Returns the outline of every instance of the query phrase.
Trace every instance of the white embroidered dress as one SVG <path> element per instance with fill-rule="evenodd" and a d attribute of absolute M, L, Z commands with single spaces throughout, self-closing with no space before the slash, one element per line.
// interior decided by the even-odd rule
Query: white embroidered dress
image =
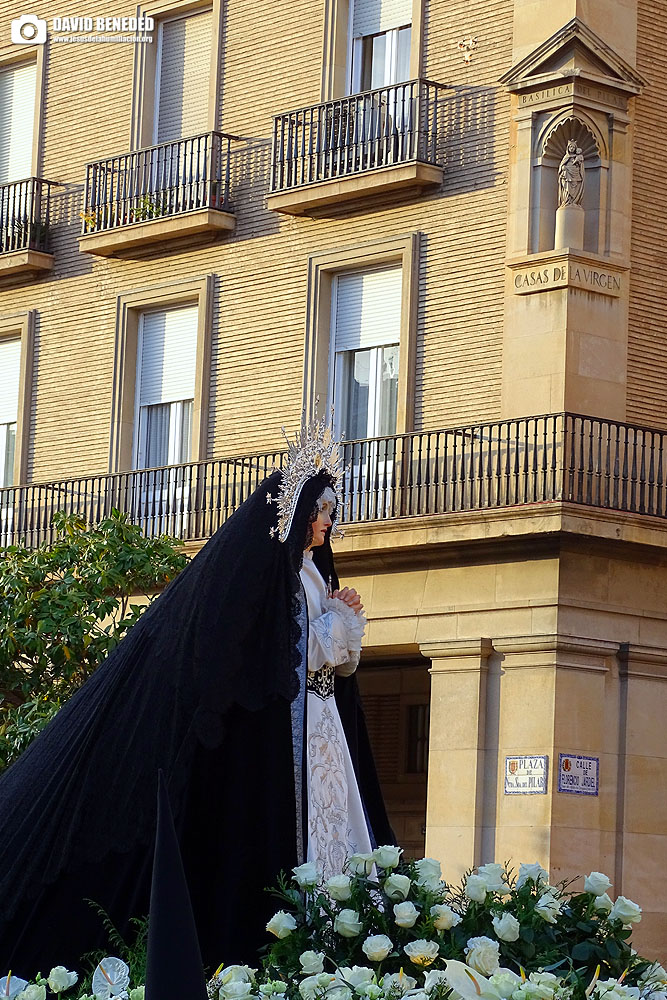
<path fill-rule="evenodd" d="M 370 852 L 372 848 L 360 794 L 349 751 L 334 696 L 334 678 L 336 674 L 347 676 L 356 671 L 366 619 L 362 614 L 358 615 L 341 600 L 328 597 L 324 582 L 309 551 L 304 553 L 301 579 L 307 600 L 309 624 L 305 759 L 308 805 L 308 833 L 307 860 L 315 862 L 326 878 L 341 873 L 346 857 L 356 852 Z"/>

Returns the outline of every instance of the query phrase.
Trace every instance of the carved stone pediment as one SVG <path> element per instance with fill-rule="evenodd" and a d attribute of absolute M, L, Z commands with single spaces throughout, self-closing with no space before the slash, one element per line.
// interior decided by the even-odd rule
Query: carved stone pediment
<path fill-rule="evenodd" d="M 647 83 L 637 71 L 600 38 L 578 17 L 574 17 L 560 29 L 502 76 L 499 81 L 506 85 L 510 91 L 516 92 L 536 87 L 552 86 L 574 81 L 578 79 L 624 92 L 628 96 L 639 94 Z"/>

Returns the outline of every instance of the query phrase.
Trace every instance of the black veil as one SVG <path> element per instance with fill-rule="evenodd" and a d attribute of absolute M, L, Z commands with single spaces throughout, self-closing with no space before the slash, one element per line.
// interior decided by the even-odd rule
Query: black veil
<path fill-rule="evenodd" d="M 121 643 L 0 780 L 0 966 L 27 976 L 56 964 L 77 963 L 83 951 L 106 945 L 106 932 L 85 900 L 100 904 L 123 933 L 130 918 L 147 912 L 158 770 L 164 771 L 188 879 L 205 963 L 213 967 L 221 961 L 252 961 L 273 906 L 261 890 L 300 860 L 295 825 L 301 805 L 294 780 L 292 707 L 301 689 L 300 671 L 305 671 L 306 621 L 299 574 L 310 517 L 330 479 L 324 472 L 305 482 L 286 543 L 269 535 L 277 520 L 276 498 L 282 475 L 276 471 L 245 501 L 147 611 Z M 358 746 L 359 719 L 353 682 L 347 720 L 351 745 Z M 328 538 L 321 571 L 337 583 Z"/>

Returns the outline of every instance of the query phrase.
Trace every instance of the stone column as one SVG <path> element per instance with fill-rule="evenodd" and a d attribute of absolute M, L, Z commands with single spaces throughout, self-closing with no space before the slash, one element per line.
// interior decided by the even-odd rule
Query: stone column
<path fill-rule="evenodd" d="M 428 780 L 426 853 L 443 861 L 450 878 L 481 862 L 481 849 L 483 820 L 486 699 L 488 659 L 492 651 L 490 638 L 427 642 L 420 645 L 420 652 L 431 661 L 431 706 Z"/>

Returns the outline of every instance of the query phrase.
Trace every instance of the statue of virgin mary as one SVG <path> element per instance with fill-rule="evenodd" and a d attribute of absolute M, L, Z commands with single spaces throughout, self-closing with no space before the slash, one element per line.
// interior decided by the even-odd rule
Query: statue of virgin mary
<path fill-rule="evenodd" d="M 157 775 L 161 768 L 166 780 L 205 965 L 253 960 L 274 907 L 264 887 L 274 883 L 278 873 L 313 859 L 324 874 L 339 872 L 347 854 L 394 841 L 383 804 L 354 677 L 364 623 L 359 595 L 338 583 L 329 541 L 339 505 L 340 459 L 327 429 L 321 423 L 305 430 L 290 449 L 284 469 L 269 476 L 208 542 L 0 781 L 0 967 L 30 974 L 58 963 L 76 964 L 84 952 L 106 945 L 106 932 L 88 900 L 102 907 L 122 933 L 131 917 L 147 913 L 156 817 Z"/>

